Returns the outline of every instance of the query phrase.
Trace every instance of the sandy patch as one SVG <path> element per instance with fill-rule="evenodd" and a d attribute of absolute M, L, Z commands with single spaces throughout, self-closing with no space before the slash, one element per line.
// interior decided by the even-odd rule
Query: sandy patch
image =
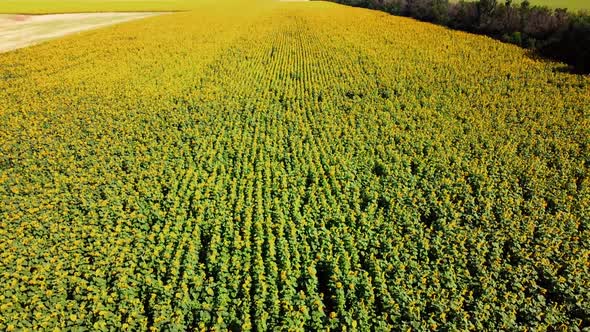
<path fill-rule="evenodd" d="M 51 39 L 57 38 L 65 35 L 106 26 L 127 21 L 158 15 L 163 13 L 90 13 L 68 14 L 34 15 L 0 15 L 0 52 L 5 52 L 35 44 Z"/>

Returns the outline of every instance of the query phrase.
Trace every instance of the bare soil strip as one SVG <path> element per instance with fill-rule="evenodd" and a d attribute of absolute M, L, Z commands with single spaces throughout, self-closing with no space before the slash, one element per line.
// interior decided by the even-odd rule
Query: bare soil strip
<path fill-rule="evenodd" d="M 127 21 L 158 15 L 163 13 L 149 12 L 143 12 L 139 13 L 88 13 L 66 14 L 34 15 L 0 15 L 0 53 L 24 47 L 77 32 L 93 29 Z"/>

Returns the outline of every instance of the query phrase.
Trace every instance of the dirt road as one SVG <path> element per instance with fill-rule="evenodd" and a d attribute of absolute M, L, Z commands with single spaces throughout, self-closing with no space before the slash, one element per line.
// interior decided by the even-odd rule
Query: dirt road
<path fill-rule="evenodd" d="M 0 53 L 24 47 L 77 32 L 101 27 L 132 20 L 158 15 L 163 13 L 90 13 L 68 14 L 32 15 L 0 15 Z"/>

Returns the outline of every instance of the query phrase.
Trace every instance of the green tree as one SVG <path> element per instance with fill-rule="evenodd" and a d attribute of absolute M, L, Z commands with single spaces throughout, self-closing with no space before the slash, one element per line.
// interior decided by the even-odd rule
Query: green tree
<path fill-rule="evenodd" d="M 479 14 L 479 18 L 480 24 L 484 26 L 489 24 L 491 22 L 494 12 L 496 9 L 498 4 L 497 0 L 480 0 L 477 4 Z"/>
<path fill-rule="evenodd" d="M 431 12 L 432 18 L 434 22 L 442 24 L 446 24 L 448 22 L 449 18 L 449 1 L 447 0 L 432 0 L 431 5 Z"/>

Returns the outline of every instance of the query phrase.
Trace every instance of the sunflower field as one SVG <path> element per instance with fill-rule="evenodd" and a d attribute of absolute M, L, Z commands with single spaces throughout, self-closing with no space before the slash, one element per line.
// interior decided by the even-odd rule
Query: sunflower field
<path fill-rule="evenodd" d="M 88 32 L 0 55 L 0 330 L 149 331 L 414 331 L 437 330 L 579 331 L 590 328 L 590 77 L 565 73 L 562 65 L 532 58 L 522 49 L 482 37 L 377 12 L 322 2 L 262 2 L 203 5 L 199 10 L 163 15 Z"/>

